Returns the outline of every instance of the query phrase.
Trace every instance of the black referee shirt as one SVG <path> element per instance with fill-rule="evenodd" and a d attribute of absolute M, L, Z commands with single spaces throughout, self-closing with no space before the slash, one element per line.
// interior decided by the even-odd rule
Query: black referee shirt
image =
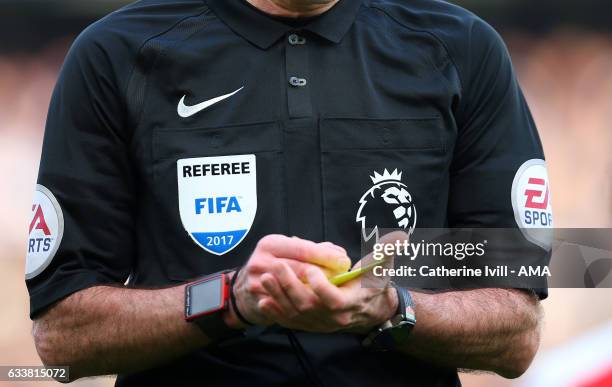
<path fill-rule="evenodd" d="M 361 227 L 518 227 L 523 218 L 510 196 L 518 171 L 544 165 L 542 147 L 504 45 L 496 31 L 474 15 L 447 2 L 432 0 L 343 0 L 321 16 L 297 22 L 270 17 L 241 0 L 142 0 L 112 13 L 84 31 L 70 50 L 53 95 L 46 129 L 26 267 L 32 316 L 75 291 L 98 285 L 127 283 L 134 288 L 173 285 L 207 274 L 244 264 L 260 238 L 274 232 L 319 241 L 328 240 L 347 248 L 351 257 L 359 258 Z M 399 353 L 372 353 L 360 347 L 360 338 L 350 334 L 290 334 L 272 330 L 251 332 L 248 338 L 219 348 L 203 350 L 146 372 L 119 376 L 117 386 L 250 385 L 459 386 L 456 370 L 440 368 Z M 382 201 L 407 204 L 397 213 L 382 204 L 365 213 L 360 203 L 366 192 L 376 185 L 391 184 L 398 188 Z"/>

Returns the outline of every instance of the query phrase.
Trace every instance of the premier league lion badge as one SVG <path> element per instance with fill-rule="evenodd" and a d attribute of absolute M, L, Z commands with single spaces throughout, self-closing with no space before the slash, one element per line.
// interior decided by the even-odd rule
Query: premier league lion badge
<path fill-rule="evenodd" d="M 395 169 L 391 174 L 385 169 L 382 175 L 375 171 L 373 176 L 370 177 L 374 185 L 362 196 L 359 202 L 360 206 L 357 213 L 356 222 L 361 223 L 362 232 L 364 240 L 368 241 L 374 236 L 378 241 L 379 227 L 392 228 L 401 228 L 412 234 L 416 226 L 417 218 L 417 211 L 412 196 L 409 192 L 406 185 L 402 181 L 402 173 Z"/>
<path fill-rule="evenodd" d="M 231 156 L 206 157 L 183 159 L 177 161 L 177 169 L 179 208 L 181 220 L 185 229 L 194 242 L 208 252 L 217 255 L 222 255 L 233 249 L 245 238 L 253 223 L 257 209 L 256 160 L 255 155 L 237 155 Z"/>

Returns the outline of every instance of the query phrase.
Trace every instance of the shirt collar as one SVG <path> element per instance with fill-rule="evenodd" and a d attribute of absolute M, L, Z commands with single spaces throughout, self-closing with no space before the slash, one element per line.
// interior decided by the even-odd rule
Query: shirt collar
<path fill-rule="evenodd" d="M 246 3 L 246 0 L 205 0 L 212 11 L 232 30 L 260 48 L 265 50 L 294 28 L 280 21 L 268 16 Z M 334 43 L 339 43 L 350 28 L 354 22 L 362 0 L 341 0 L 324 14 L 315 18 L 301 29 L 310 31 Z"/>

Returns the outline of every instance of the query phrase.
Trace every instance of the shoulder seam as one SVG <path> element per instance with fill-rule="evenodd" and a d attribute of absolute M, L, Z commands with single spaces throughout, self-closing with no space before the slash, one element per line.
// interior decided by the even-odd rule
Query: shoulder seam
<path fill-rule="evenodd" d="M 134 62 L 128 78 L 127 79 L 127 83 L 123 86 L 122 96 L 126 102 L 126 108 L 127 110 L 128 93 L 132 79 L 136 70 L 138 62 L 138 57 L 143 49 L 147 44 L 153 40 L 162 36 L 170 32 L 186 20 L 199 17 L 211 11 L 202 1 L 202 6 L 204 6 L 204 9 L 199 9 L 197 13 L 193 13 L 187 16 L 181 18 L 176 21 L 168 28 L 147 38 L 138 46 L 138 50 L 136 50 L 135 55 Z M 140 121 L 140 116 L 135 124 L 137 125 Z"/>
<path fill-rule="evenodd" d="M 123 88 L 122 92 L 122 96 L 127 102 L 127 91 L 134 72 L 137 65 L 137 59 L 144 46 L 149 42 L 154 39 L 168 33 L 178 26 L 182 22 L 190 18 L 197 17 L 201 16 L 209 10 L 206 6 L 202 0 L 202 4 L 205 8 L 203 10 L 199 8 L 197 13 L 190 14 L 181 18 L 176 21 L 169 27 L 161 32 L 155 34 L 149 37 L 142 41 L 135 53 L 135 59 L 126 84 Z"/>
<path fill-rule="evenodd" d="M 463 94 L 464 88 L 464 83 L 463 78 L 461 72 L 446 43 L 437 35 L 431 31 L 427 30 L 419 29 L 409 26 L 399 20 L 384 9 L 380 7 L 376 4 L 369 4 L 368 6 L 379 11 L 383 13 L 392 20 L 399 25 L 407 29 L 411 30 L 415 32 L 426 34 L 433 38 L 442 46 L 459 77 L 461 91 Z"/>

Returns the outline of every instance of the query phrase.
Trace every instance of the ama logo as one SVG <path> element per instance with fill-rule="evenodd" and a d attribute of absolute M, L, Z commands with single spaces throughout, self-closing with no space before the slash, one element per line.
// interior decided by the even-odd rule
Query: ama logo
<path fill-rule="evenodd" d="M 255 155 L 238 155 L 234 156 L 205 157 L 177 160 L 178 194 L 180 215 L 183 226 L 193 241 L 204 250 L 214 255 L 222 255 L 232 250 L 246 237 L 253 223 L 257 208 L 256 163 Z"/>
<path fill-rule="evenodd" d="M 29 232 L 26 261 L 26 279 L 33 278 L 44 270 L 49 265 L 55 254 L 62 239 L 64 227 L 63 215 L 59 204 L 54 196 L 48 189 L 41 185 L 38 185 L 33 198 L 31 221 L 29 227 Z"/>
<path fill-rule="evenodd" d="M 408 231 L 409 235 L 413 233 L 416 226 L 417 218 L 417 211 L 412 196 L 409 192 L 406 185 L 402 181 L 402 173 L 396 169 L 390 173 L 385 169 L 382 175 L 375 171 L 373 176 L 370 177 L 374 185 L 362 196 L 359 202 L 360 206 L 357 213 L 356 222 L 361 223 L 362 234 L 365 241 L 369 241 L 374 236 L 378 241 L 379 233 L 379 226 L 391 228 L 401 228 Z"/>
<path fill-rule="evenodd" d="M 518 170 L 513 181 L 511 197 L 516 222 L 527 240 L 547 250 L 551 249 L 553 236 L 553 217 L 550 188 L 546 165 L 545 161 L 540 159 L 532 159 L 524 163 Z"/>

